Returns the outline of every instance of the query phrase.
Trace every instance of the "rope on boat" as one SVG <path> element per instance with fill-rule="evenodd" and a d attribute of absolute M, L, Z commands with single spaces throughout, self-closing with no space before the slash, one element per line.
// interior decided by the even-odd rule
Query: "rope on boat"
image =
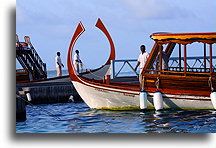
<path fill-rule="evenodd" d="M 214 90 L 212 83 L 212 77 L 209 77 L 208 84 L 212 91 Z"/>
<path fill-rule="evenodd" d="M 158 91 L 159 85 L 159 80 L 160 82 L 159 77 L 157 77 L 157 81 L 156 79 L 155 84 Z"/>
<path fill-rule="evenodd" d="M 95 74 L 89 70 L 90 73 L 95 76 L 101 79 L 103 79 L 103 77 Z M 86 65 L 82 63 L 82 67 L 83 66 L 86 68 L 84 69 L 88 69 Z"/>

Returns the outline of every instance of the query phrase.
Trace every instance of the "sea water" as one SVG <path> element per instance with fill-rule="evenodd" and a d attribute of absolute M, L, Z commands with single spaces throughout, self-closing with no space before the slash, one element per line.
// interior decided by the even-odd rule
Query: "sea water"
<path fill-rule="evenodd" d="M 16 122 L 16 132 L 19 133 L 216 133 L 216 110 L 170 110 L 158 111 L 150 110 L 144 113 L 137 111 L 117 111 L 101 110 L 91 109 L 83 102 L 79 103 L 68 103 L 46 104 L 35 105 L 33 106 L 27 105 L 26 108 L 27 115 L 27 120 L 23 122 Z M 57 71 L 53 70 L 48 72 L 48 77 L 55 77 Z M 66 70 L 62 70 L 63 75 L 67 75 L 68 71 Z M 127 74 L 128 76 L 128 71 L 122 74 Z"/>
<path fill-rule="evenodd" d="M 50 70 L 48 71 L 47 72 L 47 77 L 50 78 L 58 76 L 57 75 L 56 70 Z M 68 75 L 68 70 L 62 70 L 62 76 Z"/>
<path fill-rule="evenodd" d="M 66 103 L 48 104 L 44 104 L 32 106 L 28 105 L 26 106 L 27 116 L 27 120 L 23 122 L 16 122 L 16 132 L 19 133 L 216 133 L 216 110 L 170 110 L 158 111 L 150 110 L 144 113 L 137 111 L 115 111 L 101 110 L 91 109 L 83 102 L 80 103 Z"/>

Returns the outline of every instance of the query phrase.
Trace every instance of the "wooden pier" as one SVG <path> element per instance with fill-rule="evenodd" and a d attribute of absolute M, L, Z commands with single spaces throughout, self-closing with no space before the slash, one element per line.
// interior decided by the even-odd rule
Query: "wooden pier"
<path fill-rule="evenodd" d="M 17 88 L 26 92 L 28 91 L 30 93 L 31 97 L 31 103 L 34 104 L 42 104 L 59 103 L 74 102 L 78 102 L 82 101 L 81 97 L 79 95 L 76 91 L 71 82 L 68 76 L 62 76 L 64 77 L 52 78 L 46 80 L 30 82 L 31 83 L 19 83 L 17 84 Z"/>

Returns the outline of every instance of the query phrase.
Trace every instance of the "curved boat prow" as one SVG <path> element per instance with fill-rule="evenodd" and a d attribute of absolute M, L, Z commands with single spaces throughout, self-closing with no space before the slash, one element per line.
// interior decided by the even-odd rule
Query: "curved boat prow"
<path fill-rule="evenodd" d="M 67 62 L 69 75 L 72 81 L 74 80 L 78 80 L 77 79 L 76 73 L 74 67 L 72 63 L 73 63 L 72 60 L 72 54 L 73 48 L 75 44 L 76 41 L 79 37 L 85 30 L 85 29 L 82 24 L 81 22 L 80 22 L 77 27 L 72 38 L 69 48 L 68 53 Z"/>
<path fill-rule="evenodd" d="M 111 60 L 114 60 L 115 58 L 115 49 L 113 41 L 109 33 L 106 28 L 102 22 L 100 18 L 98 18 L 98 20 L 95 26 L 101 30 L 105 35 L 109 41 L 110 45 L 110 54 L 109 58 L 105 64 L 106 65 L 111 64 Z"/>
<path fill-rule="evenodd" d="M 111 60 L 114 60 L 115 58 L 115 49 L 114 44 L 110 35 L 106 28 L 102 22 L 100 18 L 99 18 L 95 26 L 101 30 L 104 33 L 108 40 L 110 45 L 110 54 L 108 59 L 105 64 L 100 67 L 96 69 L 91 70 L 86 72 L 80 73 L 81 76 L 85 78 L 97 80 L 101 80 L 103 79 L 105 75 L 110 75 L 111 73 L 110 67 L 111 65 Z M 69 73 L 71 76 L 70 71 L 72 70 L 73 66 L 71 57 L 72 53 L 72 49 L 75 43 L 78 38 L 85 30 L 81 22 L 80 22 L 77 27 L 75 31 L 74 35 L 71 41 L 70 49 L 70 53 L 68 53 L 68 62 L 71 62 L 67 64 L 71 66 L 68 67 Z"/>
<path fill-rule="evenodd" d="M 86 78 L 97 80 L 101 80 L 103 79 L 105 75 L 111 75 L 111 70 L 110 68 L 111 64 L 111 60 L 115 60 L 115 49 L 113 41 L 109 33 L 106 28 L 102 22 L 100 18 L 97 21 L 95 26 L 102 31 L 107 38 L 109 42 L 110 46 L 110 54 L 108 59 L 105 64 L 98 68 L 85 73 L 82 73 L 82 76 Z"/>

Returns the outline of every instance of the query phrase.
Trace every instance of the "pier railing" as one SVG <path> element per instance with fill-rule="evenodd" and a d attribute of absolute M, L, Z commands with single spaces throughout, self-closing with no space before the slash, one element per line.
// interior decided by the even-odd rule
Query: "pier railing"
<path fill-rule="evenodd" d="M 134 75 L 135 76 L 139 74 L 139 72 L 135 71 L 133 65 L 137 63 L 137 59 L 124 59 L 120 60 L 112 60 L 112 78 L 120 77 L 118 76 L 123 73 L 123 69 L 127 64 L 129 67 L 129 69 L 127 69 L 128 73 L 130 73 L 130 75 Z M 204 68 L 205 66 L 206 65 L 210 64 L 210 58 L 208 55 L 206 58 L 206 63 L 204 61 L 204 57 L 198 56 L 196 57 L 187 57 L 187 70 L 190 72 L 209 72 L 210 69 L 208 68 Z M 179 57 L 170 57 L 169 60 L 168 64 L 169 70 L 174 71 L 183 71 L 183 67 L 181 67 L 181 61 L 182 63 L 184 62 L 184 58 L 179 59 Z M 216 56 L 213 56 L 212 58 L 214 65 L 212 65 L 213 72 L 216 72 Z M 122 65 L 120 67 L 116 65 L 118 63 Z M 156 64 L 155 62 L 154 67 Z"/>

